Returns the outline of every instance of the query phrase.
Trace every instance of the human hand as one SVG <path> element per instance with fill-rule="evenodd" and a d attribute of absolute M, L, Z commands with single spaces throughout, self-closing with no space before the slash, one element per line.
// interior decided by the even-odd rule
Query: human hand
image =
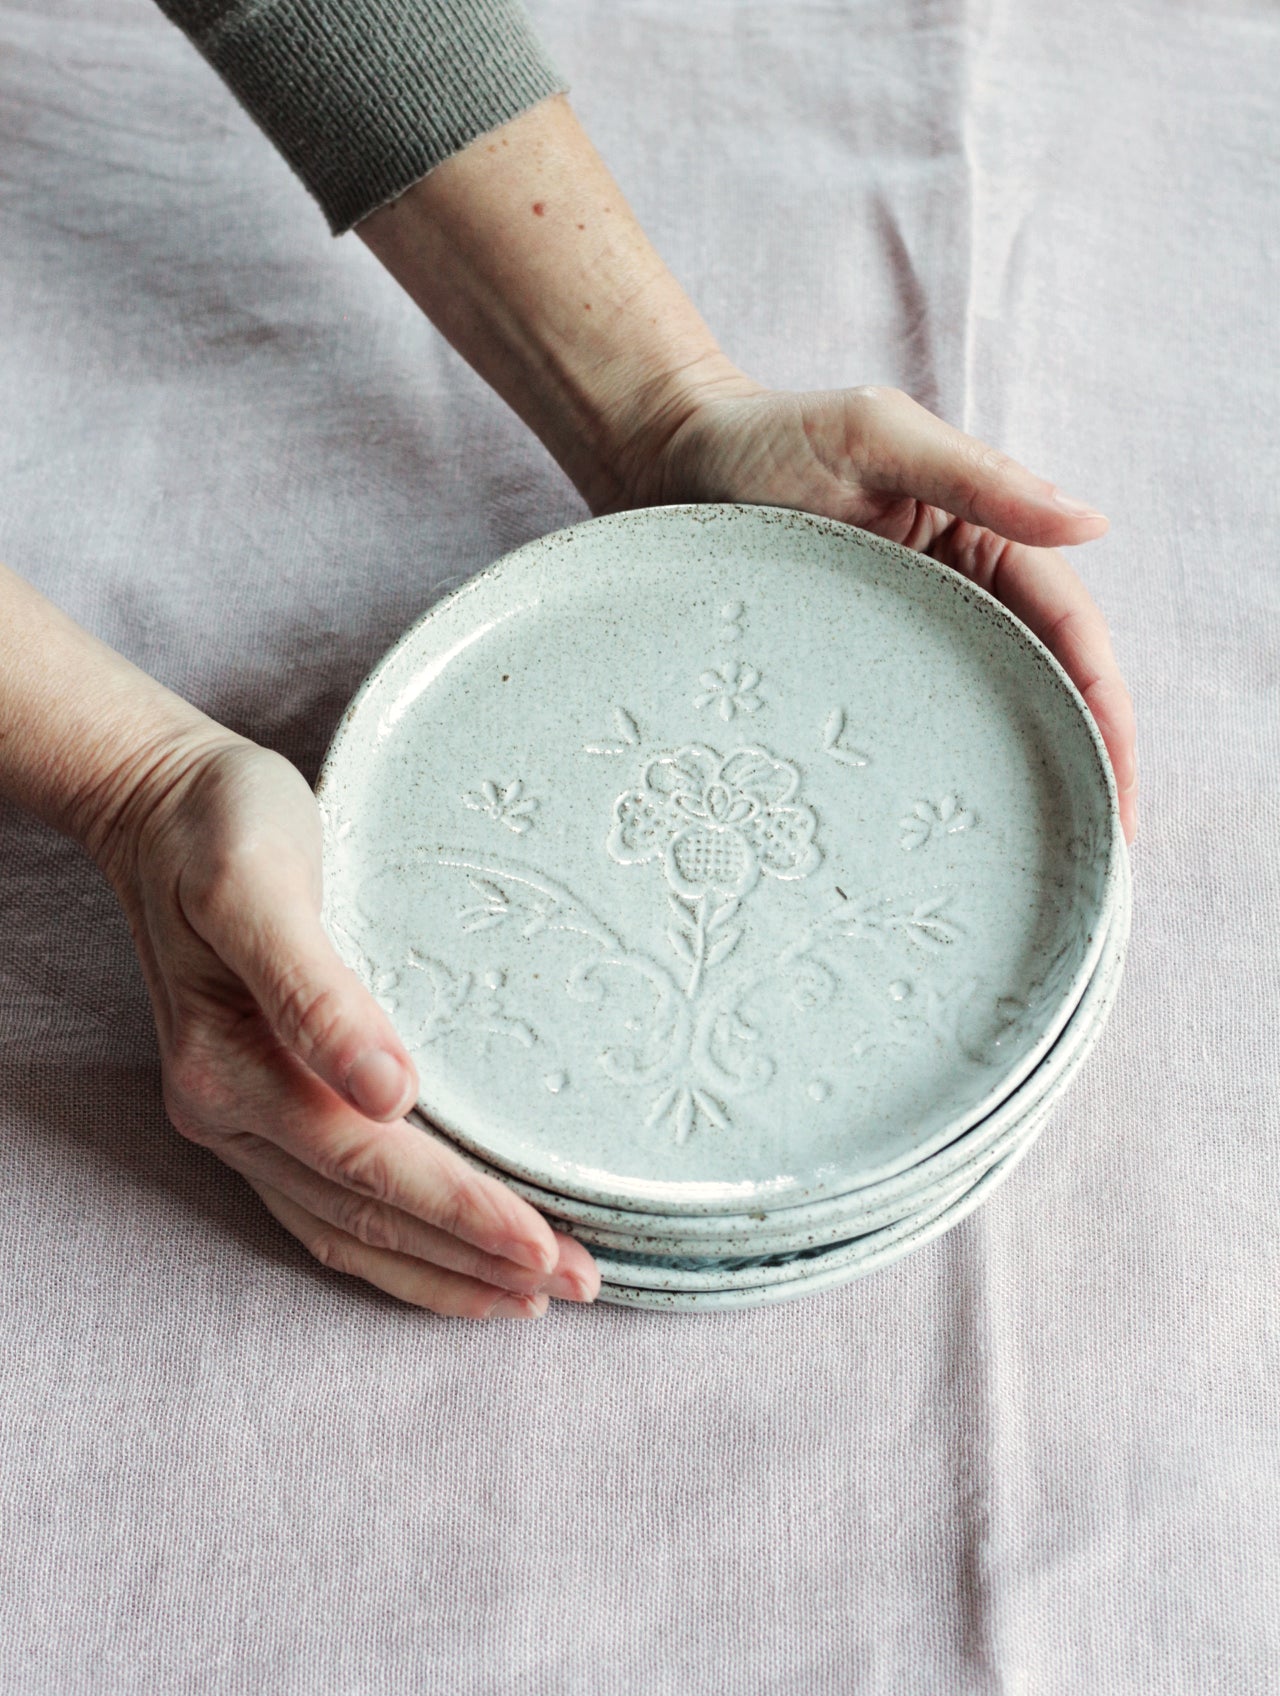
<path fill-rule="evenodd" d="M 160 1042 L 166 1106 L 178 1131 L 243 1175 L 271 1212 L 319 1261 L 441 1315 L 537 1318 L 551 1299 L 592 1300 L 600 1283 L 593 1260 L 581 1245 L 552 1231 L 530 1205 L 401 1117 L 417 1096 L 414 1067 L 383 1011 L 336 955 L 320 924 L 321 836 L 318 808 L 302 776 L 284 758 L 229 735 L 168 758 L 154 798 L 133 799 L 101 860 L 125 908 L 148 984 Z"/>
<path fill-rule="evenodd" d="M 1096 538 L 1107 520 L 1059 499 L 1051 485 L 945 424 L 896 390 L 875 387 L 806 395 L 765 392 L 732 364 L 654 249 L 565 101 L 553 98 L 467 148 L 359 226 L 362 238 L 450 340 L 540 436 L 597 514 L 649 503 L 716 500 L 789 506 L 847 521 L 930 554 L 992 592 L 1045 642 L 1073 679 L 1093 713 L 1112 758 L 1126 835 L 1137 828 L 1133 710 L 1100 611 L 1056 547 Z"/>
<path fill-rule="evenodd" d="M 859 526 L 947 564 L 997 597 L 1043 641 L 1072 678 L 1099 726 L 1116 774 L 1122 824 L 1129 841 L 1137 831 L 1135 733 L 1131 699 L 1117 665 L 1104 617 L 1057 547 L 1093 539 L 1105 532 L 1107 521 L 994 449 L 951 428 L 898 390 L 872 387 L 802 394 L 769 392 L 739 376 L 718 374 L 703 387 L 681 388 L 680 399 L 658 409 L 656 428 L 636 435 L 623 487 L 610 506 L 717 500 L 795 507 Z"/>

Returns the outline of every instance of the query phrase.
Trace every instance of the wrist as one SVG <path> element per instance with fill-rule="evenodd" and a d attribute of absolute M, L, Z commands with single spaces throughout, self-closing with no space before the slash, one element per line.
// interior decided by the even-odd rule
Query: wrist
<path fill-rule="evenodd" d="M 210 760 L 230 748 L 251 746 L 244 739 L 190 708 L 188 713 L 174 712 L 118 737 L 90 781 L 81 786 L 69 806 L 62 827 L 83 845 L 123 901 L 137 881 L 139 865 L 158 823 L 178 809 L 181 796 L 190 789 Z"/>
<path fill-rule="evenodd" d="M 619 399 L 608 430 L 600 439 L 609 450 L 598 451 L 587 476 L 574 479 L 595 515 L 689 498 L 687 491 L 673 485 L 670 474 L 673 447 L 700 413 L 717 402 L 764 394 L 765 390 L 719 353 L 686 365 L 672 364 L 667 370 L 636 368 L 619 376 Z"/>
<path fill-rule="evenodd" d="M 360 225 L 359 235 L 453 345 L 537 434 L 596 512 L 644 500 L 646 455 L 681 424 L 701 394 L 747 382 L 720 350 L 712 333 L 645 236 L 565 100 L 556 97 L 537 106 L 490 136 L 482 137 Z"/>
<path fill-rule="evenodd" d="M 132 825 L 201 750 L 232 735 L 80 627 L 22 579 L 0 565 L 0 793 L 81 843 L 109 876 L 124 857 Z"/>

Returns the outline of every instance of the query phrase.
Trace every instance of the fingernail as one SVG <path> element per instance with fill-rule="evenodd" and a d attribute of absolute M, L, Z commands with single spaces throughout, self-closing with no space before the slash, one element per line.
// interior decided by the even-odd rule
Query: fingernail
<path fill-rule="evenodd" d="M 596 1291 L 585 1276 L 578 1272 L 557 1271 L 553 1276 L 545 1280 L 541 1287 L 543 1292 L 554 1299 L 585 1303 L 595 1301 Z"/>
<path fill-rule="evenodd" d="M 496 1242 L 490 1246 L 490 1252 L 507 1259 L 520 1266 L 538 1273 L 550 1273 L 556 1264 L 557 1251 L 553 1245 L 544 1246 L 528 1240 L 512 1238 Z"/>
<path fill-rule="evenodd" d="M 546 1295 L 525 1297 L 513 1295 L 500 1297 L 490 1309 L 488 1318 L 534 1319 L 542 1317 L 545 1313 L 548 1303 Z"/>
<path fill-rule="evenodd" d="M 1056 490 L 1051 497 L 1051 502 L 1061 511 L 1071 516 L 1105 521 L 1105 515 L 1086 503 L 1074 499 Z"/>
<path fill-rule="evenodd" d="M 379 1119 L 388 1118 L 406 1103 L 411 1087 L 411 1078 L 406 1068 L 396 1057 L 385 1051 L 371 1050 L 360 1056 L 349 1069 L 346 1079 L 347 1090 L 355 1105 L 368 1116 Z"/>

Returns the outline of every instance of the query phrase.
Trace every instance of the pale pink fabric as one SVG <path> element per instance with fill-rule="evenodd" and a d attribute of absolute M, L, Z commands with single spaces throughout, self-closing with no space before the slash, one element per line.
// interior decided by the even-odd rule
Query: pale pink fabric
<path fill-rule="evenodd" d="M 470 1328 L 421 1316 L 313 1266 L 229 1173 L 166 1129 L 144 996 L 121 919 L 77 852 L 8 812 L 0 816 L 0 1691 L 18 1693 L 535 1696 L 881 1696 L 1275 1691 L 1280 1663 L 1280 1172 L 1280 608 L 1275 291 L 1280 17 L 1270 0 L 905 1 L 545 0 L 534 12 L 592 130 L 653 234 L 736 358 L 778 384 L 898 383 L 1108 510 L 1114 532 L 1078 560 L 1109 615 L 1141 715 L 1144 810 L 1130 970 L 1111 1026 L 1067 1102 L 1009 1186 L 963 1228 L 872 1280 L 793 1306 L 705 1319 L 563 1310 L 537 1328 Z M 203 63 L 145 0 L 0 0 L 0 553 L 96 631 L 206 707 L 314 769 L 344 700 L 381 651 L 437 590 L 582 510 L 538 445 L 426 327 L 354 239 L 339 242 Z"/>

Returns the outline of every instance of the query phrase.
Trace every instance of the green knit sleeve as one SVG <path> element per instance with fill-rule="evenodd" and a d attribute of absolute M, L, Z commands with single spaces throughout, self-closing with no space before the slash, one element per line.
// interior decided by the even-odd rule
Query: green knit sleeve
<path fill-rule="evenodd" d="M 313 194 L 335 234 L 344 232 L 373 210 L 398 196 L 440 161 L 565 86 L 548 59 L 519 0 L 157 0 L 160 6 L 208 60 Z"/>

